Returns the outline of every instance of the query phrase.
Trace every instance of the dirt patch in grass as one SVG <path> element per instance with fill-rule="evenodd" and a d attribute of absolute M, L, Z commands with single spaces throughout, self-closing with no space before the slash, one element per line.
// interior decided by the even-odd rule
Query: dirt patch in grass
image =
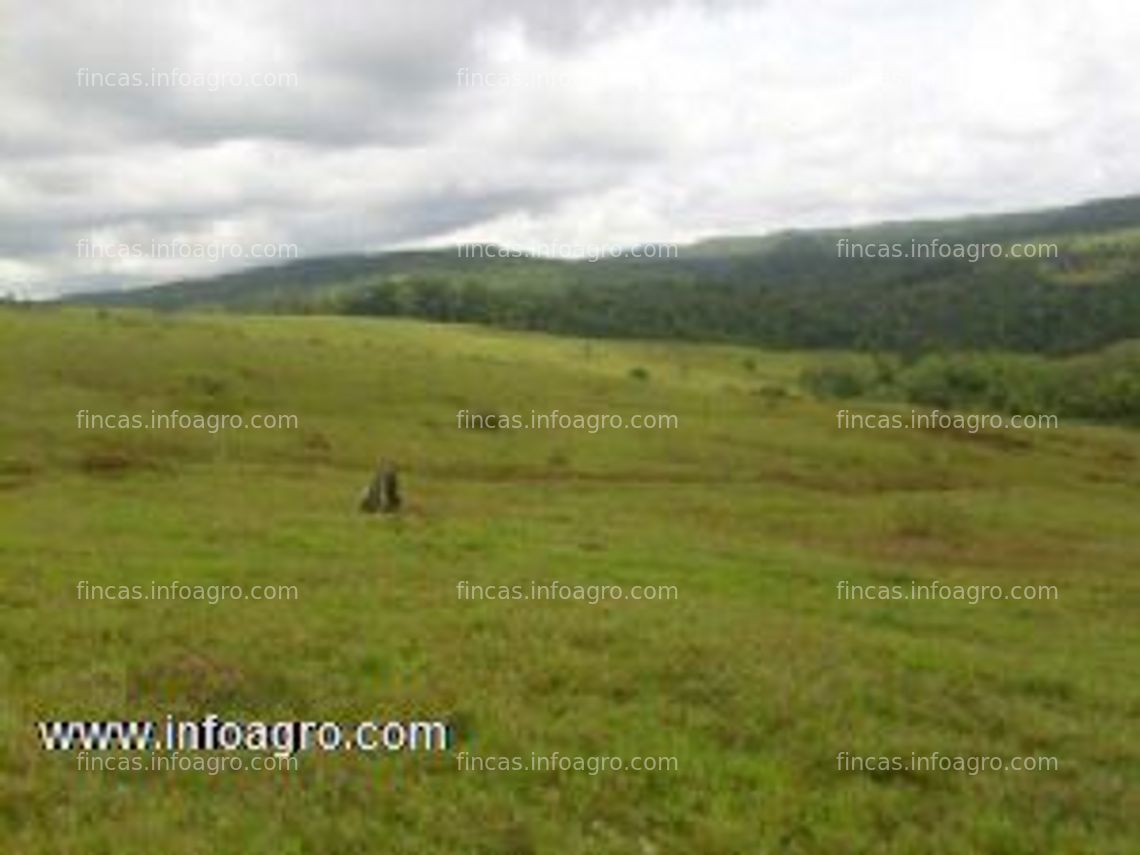
<path fill-rule="evenodd" d="M 78 460 L 78 468 L 86 474 L 97 476 L 121 476 L 137 470 L 154 471 L 161 468 L 159 462 L 147 455 L 130 449 L 114 448 L 90 449 L 83 453 Z"/>

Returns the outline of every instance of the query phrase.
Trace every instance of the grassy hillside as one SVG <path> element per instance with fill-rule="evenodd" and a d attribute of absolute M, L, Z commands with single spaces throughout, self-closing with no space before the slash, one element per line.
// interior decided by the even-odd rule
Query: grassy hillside
<path fill-rule="evenodd" d="M 1140 530 L 1136 525 L 1140 440 L 1133 431 L 1065 422 L 1059 431 L 839 431 L 835 405 L 812 400 L 795 383 L 817 357 L 723 346 L 585 341 L 398 320 L 173 315 L 76 309 L 0 312 L 0 615 L 0 841 L 8 852 L 144 853 L 257 852 L 548 853 L 1135 852 L 1140 770 Z M 74 755 L 41 751 L 33 725 L 39 719 L 199 717 L 209 712 L 244 720 L 447 717 L 459 743 L 446 755 L 303 753 L 296 773 L 77 772 Z M 78 583 L 296 584 L 300 597 L 292 602 L 90 602 L 75 598 Z M 457 410 L 677 415 L 675 431 L 458 431 Z M 847 602 L 835 598 L 841 582 L 1057 585 L 1055 602 Z M 455 585 L 460 582 L 676 585 L 676 601 L 538 602 L 458 601 Z M 79 431 L 75 412 L 145 413 L 297 414 L 295 431 Z M 835 765 L 839 754 L 1052 755 L 1060 769 L 1040 772 L 841 772 Z M 457 751 L 486 755 L 676 756 L 676 772 L 458 772 Z M 354 499 L 380 455 L 402 464 L 407 505 L 397 519 L 361 516 Z M 881 412 L 893 405 L 845 401 L 842 406 Z"/>

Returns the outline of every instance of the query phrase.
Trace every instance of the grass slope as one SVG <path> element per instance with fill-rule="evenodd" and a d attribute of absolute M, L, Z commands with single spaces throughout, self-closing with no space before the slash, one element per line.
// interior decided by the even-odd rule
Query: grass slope
<path fill-rule="evenodd" d="M 1038 434 L 837 431 L 834 408 L 800 397 L 792 387 L 807 357 L 723 347 L 597 342 L 390 321 L 175 316 L 62 310 L 0 313 L 0 450 L 0 838 L 7 852 L 679 852 L 1117 852 L 1135 852 L 1140 742 L 1138 435 L 1077 424 Z M 33 728 L 39 718 L 198 717 L 207 712 L 244 720 L 450 717 L 466 750 L 485 755 L 676 755 L 677 773 L 457 772 L 452 756 L 304 754 L 297 773 L 79 773 L 72 757 L 42 752 Z M 655 432 L 457 431 L 454 413 L 461 408 L 504 412 L 677 413 L 680 429 Z M 1057 584 L 1058 602 L 837 602 L 836 583 L 840 581 Z M 540 582 L 677 585 L 677 602 L 543 603 L 457 601 L 455 583 L 525 584 Z M 79 408 L 102 412 L 297 413 L 298 431 L 77 431 Z M 1060 771 L 1033 773 L 845 773 L 835 770 L 837 754 L 1057 755 Z M 78 583 L 297 584 L 297 602 L 78 602 Z M 408 507 L 399 520 L 360 517 L 353 499 L 380 453 L 404 464 Z"/>

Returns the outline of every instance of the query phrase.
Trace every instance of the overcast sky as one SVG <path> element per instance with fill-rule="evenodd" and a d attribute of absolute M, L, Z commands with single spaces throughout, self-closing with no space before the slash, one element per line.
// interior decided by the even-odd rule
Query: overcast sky
<path fill-rule="evenodd" d="M 888 219 L 1030 208 L 1140 192 L 1140 13 L 1133 0 L 751 0 L 500 0 L 0 0 L 0 293 L 41 296 L 97 287 L 124 287 L 250 265 L 249 254 L 294 244 L 301 256 L 478 240 L 521 246 L 593 247 Z M 213 257 L 151 259 L 152 246 L 171 254 Z"/>

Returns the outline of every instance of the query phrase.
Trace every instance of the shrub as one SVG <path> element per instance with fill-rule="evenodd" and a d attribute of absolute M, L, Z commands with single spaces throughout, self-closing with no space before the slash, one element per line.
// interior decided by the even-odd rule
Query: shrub
<path fill-rule="evenodd" d="M 854 361 L 828 363 L 808 368 L 801 375 L 801 384 L 819 398 L 851 398 L 866 394 L 875 387 L 874 370 Z"/>

